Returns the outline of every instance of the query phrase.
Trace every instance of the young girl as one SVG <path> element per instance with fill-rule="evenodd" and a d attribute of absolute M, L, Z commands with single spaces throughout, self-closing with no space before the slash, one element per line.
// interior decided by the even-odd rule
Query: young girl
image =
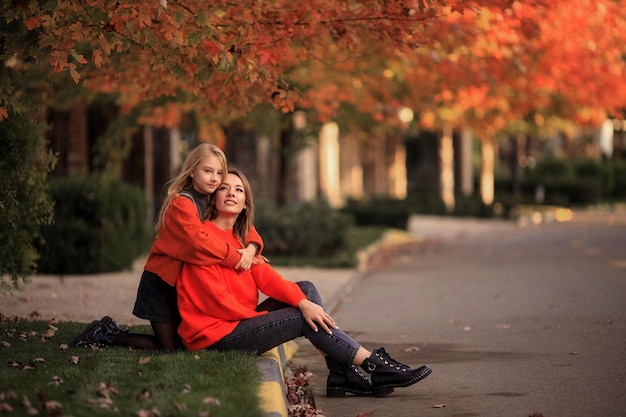
<path fill-rule="evenodd" d="M 226 172 L 226 157 L 222 150 L 212 144 L 201 144 L 189 153 L 177 177 L 170 182 L 156 224 L 157 237 L 152 246 L 139 286 L 133 314 L 140 318 L 150 320 L 155 336 L 121 332 L 116 322 L 108 316 L 92 324 L 71 343 L 73 347 L 95 344 L 131 346 L 135 348 L 172 350 L 181 346 L 176 330 L 180 321 L 177 305 L 175 285 L 184 262 L 192 264 L 218 264 L 233 271 L 245 270 L 251 267 L 255 255 L 262 249 L 263 243 L 255 229 L 251 227 L 247 247 L 234 246 L 215 236 L 206 227 L 202 220 L 208 204 L 208 197 L 220 184 Z"/>
<path fill-rule="evenodd" d="M 245 350 L 261 353 L 290 340 L 303 336 L 324 354 L 330 371 L 327 383 L 327 395 L 342 396 L 347 392 L 359 395 L 385 396 L 392 392 L 394 387 L 404 387 L 414 384 L 430 374 L 430 368 L 424 365 L 415 370 L 393 359 L 382 348 L 369 352 L 337 327 L 333 319 L 324 309 L 321 298 L 314 285 L 309 282 L 294 283 L 283 279 L 268 263 L 260 263 L 247 270 L 239 272 L 216 265 L 185 264 L 177 285 L 179 310 L 182 317 L 179 333 L 187 349 Z M 253 219 L 253 197 L 248 181 L 240 171 L 231 169 L 222 183 L 209 199 L 208 217 L 211 233 L 234 246 L 242 246 L 248 239 Z M 257 306 L 259 290 L 271 298 Z M 357 369 L 357 365 L 372 374 L 371 381 Z"/>

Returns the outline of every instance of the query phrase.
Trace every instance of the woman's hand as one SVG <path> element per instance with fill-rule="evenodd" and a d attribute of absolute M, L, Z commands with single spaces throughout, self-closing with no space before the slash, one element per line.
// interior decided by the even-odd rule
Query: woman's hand
<path fill-rule="evenodd" d="M 249 270 L 253 264 L 254 258 L 256 254 L 256 248 L 253 244 L 249 244 L 246 248 L 236 250 L 242 255 L 239 261 L 235 267 L 236 270 Z"/>
<path fill-rule="evenodd" d="M 307 299 L 304 299 L 299 302 L 297 306 L 302 313 L 304 318 L 311 328 L 316 332 L 318 331 L 318 324 L 327 334 L 332 334 L 331 329 L 339 329 L 334 320 L 323 308 Z"/>

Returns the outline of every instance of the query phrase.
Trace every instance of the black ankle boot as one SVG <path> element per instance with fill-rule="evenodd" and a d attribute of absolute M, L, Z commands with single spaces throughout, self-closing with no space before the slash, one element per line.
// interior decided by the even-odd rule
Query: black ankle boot
<path fill-rule="evenodd" d="M 372 387 L 369 380 L 356 366 L 344 364 L 328 356 L 325 357 L 329 373 L 327 383 L 327 397 L 344 397 L 346 392 L 361 396 L 372 396 Z"/>
<path fill-rule="evenodd" d="M 371 356 L 362 362 L 361 367 L 369 373 L 371 373 L 372 387 L 373 395 L 377 397 L 383 396 L 388 394 L 386 390 L 396 387 L 406 387 L 416 383 L 428 376 L 432 370 L 426 365 L 414 370 L 407 366 L 391 358 L 387 352 L 382 347 L 373 351 Z"/>

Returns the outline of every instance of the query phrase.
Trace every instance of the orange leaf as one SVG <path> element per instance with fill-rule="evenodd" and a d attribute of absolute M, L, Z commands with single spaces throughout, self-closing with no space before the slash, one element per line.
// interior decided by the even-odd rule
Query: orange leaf
<path fill-rule="evenodd" d="M 32 17 L 30 18 L 24 22 L 28 30 L 32 30 L 36 28 L 40 25 L 40 23 L 39 19 L 35 17 Z"/>
<path fill-rule="evenodd" d="M 0 107 L 0 121 L 1 121 L 8 118 L 8 112 L 6 107 Z"/>
<path fill-rule="evenodd" d="M 278 60 L 273 50 L 269 49 L 266 49 L 259 51 L 258 56 L 259 54 L 261 65 L 265 65 L 269 64 L 276 65 L 278 64 Z"/>
<path fill-rule="evenodd" d="M 80 79 L 80 75 L 76 69 L 76 65 L 72 63 L 71 62 L 68 66 L 69 71 L 72 78 L 77 85 Z"/>

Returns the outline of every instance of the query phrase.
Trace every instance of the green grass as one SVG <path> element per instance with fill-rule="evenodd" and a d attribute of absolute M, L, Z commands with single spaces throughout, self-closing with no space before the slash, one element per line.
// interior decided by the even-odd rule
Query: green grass
<path fill-rule="evenodd" d="M 322 268 L 354 268 L 357 264 L 356 254 L 360 251 L 381 238 L 388 228 L 383 226 L 360 226 L 351 228 L 348 233 L 347 240 L 347 244 L 345 250 L 336 253 L 328 257 L 318 257 L 314 258 L 268 255 L 272 264 L 276 266 L 308 266 Z"/>
<path fill-rule="evenodd" d="M 0 373 L 0 411 L 14 410 L 5 415 L 28 415 L 31 407 L 41 416 L 89 417 L 118 415 L 123 416 L 204 416 L 208 417 L 263 416 L 257 392 L 261 379 L 256 356 L 239 352 L 181 352 L 171 353 L 148 351 L 133 351 L 119 347 L 99 349 L 89 348 L 67 349 L 64 345 L 84 329 L 85 324 L 68 322 L 49 324 L 43 321 L 16 320 L 2 317 L 0 321 L 0 359 L 2 366 Z M 150 332 L 149 326 L 136 326 L 129 330 L 136 332 Z"/>

